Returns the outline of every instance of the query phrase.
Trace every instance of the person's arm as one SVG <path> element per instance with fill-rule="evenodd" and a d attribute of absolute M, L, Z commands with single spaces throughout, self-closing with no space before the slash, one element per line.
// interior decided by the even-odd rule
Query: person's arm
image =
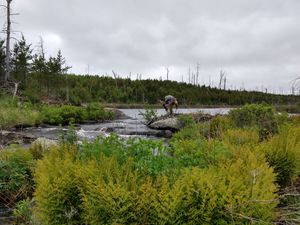
<path fill-rule="evenodd" d="M 178 108 L 178 104 L 177 100 L 175 100 L 175 105 L 177 111 Z"/>
<path fill-rule="evenodd" d="M 164 102 L 163 106 L 166 111 L 168 111 L 168 110 L 165 103 Z"/>

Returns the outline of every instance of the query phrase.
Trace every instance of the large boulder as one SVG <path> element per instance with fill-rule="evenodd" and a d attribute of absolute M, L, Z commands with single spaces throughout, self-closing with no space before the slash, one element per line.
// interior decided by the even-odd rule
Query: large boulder
<path fill-rule="evenodd" d="M 32 141 L 31 148 L 36 148 L 36 147 L 40 148 L 45 151 L 46 150 L 48 150 L 53 147 L 58 147 L 59 145 L 57 141 L 49 139 L 42 137 L 40 137 L 37 139 L 33 142 Z"/>
<path fill-rule="evenodd" d="M 167 117 L 169 118 L 164 118 L 158 119 L 158 120 L 154 122 L 149 124 L 148 127 L 153 129 L 164 130 L 178 131 L 179 130 L 182 128 L 182 125 L 179 120 L 175 117 Z"/>
<path fill-rule="evenodd" d="M 118 109 L 114 108 L 105 108 L 106 111 L 109 111 L 114 113 L 115 117 L 115 119 L 126 119 L 131 118 L 125 114 L 125 113 Z"/>

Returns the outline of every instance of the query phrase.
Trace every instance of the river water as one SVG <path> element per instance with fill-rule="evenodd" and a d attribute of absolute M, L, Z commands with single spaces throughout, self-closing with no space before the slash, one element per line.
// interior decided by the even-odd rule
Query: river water
<path fill-rule="evenodd" d="M 132 137 L 137 137 L 154 139 L 157 138 L 157 131 L 151 129 L 146 126 L 142 117 L 141 113 L 145 112 L 145 109 L 120 109 L 128 118 L 118 119 L 108 122 L 92 124 L 83 124 L 76 126 L 76 132 L 79 140 L 85 140 L 83 139 L 91 140 L 95 139 L 98 135 L 106 136 L 110 133 L 113 132 L 118 135 L 125 138 Z M 59 137 L 62 133 L 67 131 L 69 129 L 66 127 L 50 126 L 49 127 L 29 128 L 25 129 L 24 132 L 36 137 L 45 137 L 51 139 L 59 139 Z M 180 108 L 174 112 L 177 113 L 181 113 L 185 114 L 199 112 L 205 113 L 213 115 L 220 114 L 227 114 L 230 110 L 230 108 Z M 157 112 L 158 116 L 167 114 L 164 109 L 158 109 Z M 103 131 L 105 128 L 106 132 Z"/>

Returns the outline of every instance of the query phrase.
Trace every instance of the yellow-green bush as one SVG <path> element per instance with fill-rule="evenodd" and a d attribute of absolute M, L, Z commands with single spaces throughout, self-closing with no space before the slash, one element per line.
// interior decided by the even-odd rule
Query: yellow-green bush
<path fill-rule="evenodd" d="M 300 126 L 296 127 L 286 127 L 286 129 L 282 130 L 281 133 L 275 136 L 268 141 L 263 143 L 260 147 L 263 152 L 265 153 L 267 161 L 274 169 L 277 175 L 277 181 L 281 186 L 285 186 L 291 184 L 297 179 L 300 174 Z"/>
<path fill-rule="evenodd" d="M 37 163 L 35 178 L 36 183 L 35 198 L 37 203 L 36 206 L 36 211 L 38 219 L 43 224 L 55 224 L 59 225 L 66 224 L 81 224 L 81 200 L 79 196 L 79 183 L 76 174 L 76 163 L 74 160 L 74 154 L 70 153 L 71 151 L 64 153 L 57 151 L 51 151 L 50 153 Z"/>
<path fill-rule="evenodd" d="M 264 155 L 256 151 L 251 151 L 247 149 L 235 150 L 232 156 L 215 165 L 210 165 L 205 169 L 194 167 L 187 169 L 182 169 L 180 174 L 175 180 L 163 174 L 153 178 L 135 170 L 135 164 L 134 159 L 129 157 L 126 161 L 121 163 L 115 155 L 106 156 L 102 153 L 96 158 L 87 158 L 83 161 L 76 158 L 76 152 L 69 149 L 65 151 L 52 151 L 39 161 L 36 172 L 36 188 L 35 197 L 37 204 L 36 209 L 42 224 L 234 224 L 248 224 L 255 221 L 268 223 L 272 220 L 274 209 L 276 205 L 276 187 L 274 183 L 275 177 L 272 170 L 265 161 Z"/>
<path fill-rule="evenodd" d="M 133 164 L 132 160 L 127 161 L 124 165 L 119 165 L 115 157 L 108 158 L 103 156 L 101 158 L 101 162 L 92 161 L 82 164 L 78 168 L 77 174 L 82 184 L 80 190 L 80 194 L 82 201 L 84 220 L 86 224 L 131 224 L 136 220 L 135 209 L 137 197 L 137 190 L 139 186 L 138 177 L 137 173 L 133 170 Z"/>
<path fill-rule="evenodd" d="M 236 146 L 251 145 L 253 146 L 258 144 L 259 142 L 259 136 L 257 130 L 249 129 L 247 130 L 239 128 L 235 128 L 237 129 L 228 129 L 227 132 L 226 130 L 222 136 L 224 138 L 222 138 L 224 142 L 230 145 Z"/>

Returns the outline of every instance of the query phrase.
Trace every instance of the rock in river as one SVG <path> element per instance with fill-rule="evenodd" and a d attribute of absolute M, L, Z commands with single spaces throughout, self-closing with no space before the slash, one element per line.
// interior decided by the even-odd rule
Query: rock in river
<path fill-rule="evenodd" d="M 54 140 L 49 139 L 42 137 L 40 137 L 37 139 L 33 142 L 32 141 L 31 147 L 39 146 L 44 150 L 48 150 L 52 147 L 56 147 L 58 146 L 58 142 Z"/>
<path fill-rule="evenodd" d="M 163 118 L 156 121 L 148 125 L 149 127 L 153 129 L 164 130 L 178 131 L 179 130 L 182 128 L 182 125 L 179 120 L 175 117 L 170 117 L 168 118 Z"/>

